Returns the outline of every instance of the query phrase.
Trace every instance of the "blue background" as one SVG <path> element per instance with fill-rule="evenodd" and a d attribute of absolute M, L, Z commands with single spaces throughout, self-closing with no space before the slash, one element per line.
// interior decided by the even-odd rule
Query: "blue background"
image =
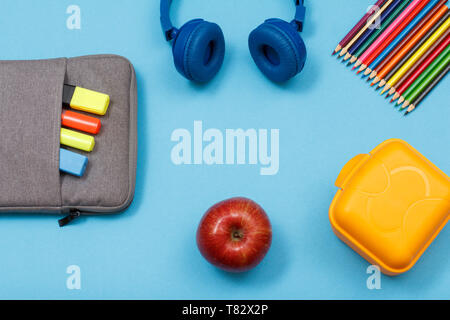
<path fill-rule="evenodd" d="M 191 84 L 179 76 L 173 65 L 170 46 L 163 39 L 159 24 L 159 1 L 55 0 L 2 0 L 0 16 L 0 59 L 30 59 L 105 53 L 114 53 L 128 57 L 136 68 L 139 98 L 139 153 L 136 198 L 129 210 L 119 216 L 83 218 L 64 229 L 58 229 L 55 216 L 6 215 L 0 216 L 0 298 L 71 299 L 369 299 L 450 298 L 449 227 L 445 228 L 411 271 L 399 277 L 382 277 L 382 290 L 368 290 L 366 284 L 368 263 L 337 239 L 331 230 L 328 218 L 328 208 L 335 193 L 334 181 L 343 165 L 356 154 L 366 153 L 387 138 L 401 138 L 413 145 L 446 173 L 450 173 L 450 118 L 449 97 L 450 83 L 447 78 L 413 114 L 406 119 L 358 77 L 330 55 L 340 39 L 349 31 L 373 0 L 307 1 L 307 20 L 303 35 L 310 56 L 302 75 L 283 85 L 273 84 L 261 75 L 248 53 L 247 34 L 268 17 L 292 18 L 294 5 L 286 0 L 175 1 L 172 15 L 177 26 L 191 18 L 201 17 L 218 23 L 224 30 L 227 46 L 226 58 L 220 74 L 209 84 L 202 86 Z M 202 215 L 213 204 L 231 196 L 247 196 L 261 204 L 270 216 L 274 233 L 273 246 L 261 265 L 249 273 L 237 275 L 226 274 L 209 265 L 200 255 L 195 244 L 195 232 Z M 202 120 L 204 129 L 280 128 L 280 172 L 274 176 L 259 176 L 259 166 L 175 166 L 170 159 L 172 130 L 179 128 L 193 129 L 193 120 Z M 66 289 L 66 267 L 73 264 L 81 266 L 82 291 Z M 81 6 L 82 30 L 68 30 L 66 8 L 72 4 Z"/>

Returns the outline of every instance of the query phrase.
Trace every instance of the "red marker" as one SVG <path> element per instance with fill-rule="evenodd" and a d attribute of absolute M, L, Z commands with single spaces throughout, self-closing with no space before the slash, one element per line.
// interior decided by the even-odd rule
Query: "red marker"
<path fill-rule="evenodd" d="M 82 114 L 66 110 L 63 110 L 62 115 L 62 126 L 93 134 L 97 134 L 100 130 L 101 126 L 101 122 L 99 119 Z"/>

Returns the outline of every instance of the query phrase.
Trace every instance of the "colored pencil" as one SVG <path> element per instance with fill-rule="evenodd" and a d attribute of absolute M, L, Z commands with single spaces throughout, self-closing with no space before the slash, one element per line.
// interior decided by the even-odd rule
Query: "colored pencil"
<path fill-rule="evenodd" d="M 448 0 L 378 0 L 373 6 L 369 7 L 365 15 L 341 41 L 332 54 L 343 58 L 342 62 L 349 61 L 347 65 L 355 64 L 352 69 L 358 68 L 357 75 L 365 70 L 363 77 L 367 76 L 368 81 L 373 79 L 372 86 L 378 84 L 377 88 L 382 88 L 381 94 L 388 93 L 386 97 L 393 96 L 391 102 L 396 101 L 401 110 L 406 109 L 405 116 L 417 108 L 422 102 L 446 75 L 450 69 L 450 8 L 447 4 Z"/>
<path fill-rule="evenodd" d="M 435 78 L 431 84 L 420 94 L 414 102 L 410 105 L 405 113 L 405 116 L 415 110 L 418 106 L 428 95 L 440 82 L 447 74 L 450 70 L 450 66 L 447 66 L 447 67 L 439 76 Z"/>
<path fill-rule="evenodd" d="M 358 73 L 366 69 L 369 64 L 389 45 L 426 5 L 431 1 L 429 0 L 414 0 L 397 18 L 384 32 L 366 51 L 357 61 L 362 64 L 358 72 Z"/>
<path fill-rule="evenodd" d="M 397 99 L 399 97 L 398 90 L 410 77 L 419 67 L 419 66 L 423 64 L 426 59 L 434 52 L 436 48 L 442 44 L 442 43 L 446 38 L 448 34 L 446 33 L 450 32 L 450 29 L 448 29 L 445 34 L 442 35 L 429 49 L 408 71 L 404 74 L 394 86 L 390 88 L 387 97 L 391 96 L 391 95 L 395 94 L 395 99 L 393 97 L 390 102 L 392 102 Z"/>
<path fill-rule="evenodd" d="M 366 30 L 363 35 L 359 38 L 349 50 L 345 56 L 343 61 L 347 61 L 349 58 L 353 57 L 354 53 L 360 48 L 363 43 L 367 41 L 372 34 L 378 29 L 374 27 Z M 398 9 L 400 4 L 404 5 L 399 7 L 404 8 L 408 2 L 412 1 L 410 0 L 394 0 L 394 2 L 381 14 L 380 23 L 385 20 L 394 12 Z M 402 10 L 401 8 L 400 11 Z"/>
<path fill-rule="evenodd" d="M 427 30 L 427 25 L 431 19 L 439 19 L 446 11 L 447 6 L 443 6 L 448 0 L 441 0 L 432 10 L 428 12 L 426 16 L 415 26 L 413 31 L 410 32 L 385 60 L 381 62 L 371 74 L 369 78 L 372 79 L 385 67 L 401 49 L 416 37 L 420 37 L 420 33 L 422 33 Z"/>
<path fill-rule="evenodd" d="M 432 48 L 426 54 L 422 56 L 416 64 L 410 69 L 408 71 L 396 85 L 396 86 L 392 88 L 388 95 L 392 95 L 395 91 L 395 94 L 391 102 L 397 100 L 406 90 L 419 76 L 432 62 L 450 43 L 450 29 L 448 29 L 445 35 L 438 41 L 434 44 Z"/>
<path fill-rule="evenodd" d="M 443 6 L 429 22 L 425 25 L 421 31 L 417 34 L 398 52 L 396 56 L 389 61 L 376 77 L 373 83 L 374 84 L 378 83 L 378 81 L 383 80 L 379 83 L 379 87 L 384 86 L 389 79 L 402 67 L 404 63 L 410 59 L 417 51 L 421 47 L 425 44 L 428 40 L 445 22 L 448 17 L 450 17 L 450 13 L 447 7 Z M 390 89 L 393 86 L 388 84 L 386 89 Z"/>
<path fill-rule="evenodd" d="M 384 4 L 385 0 L 378 0 L 366 13 L 359 21 L 351 30 L 339 43 L 333 52 L 332 55 L 334 55 L 340 51 L 350 42 L 361 29 L 368 20 L 374 13 L 377 10 Z"/>
<path fill-rule="evenodd" d="M 362 44 L 354 54 L 350 61 L 350 64 L 353 64 L 366 50 L 379 36 L 394 20 L 402 11 L 404 8 L 403 4 L 397 8 L 397 10 L 383 21 L 382 22 L 381 27 L 374 32 L 366 42 Z"/>
<path fill-rule="evenodd" d="M 350 41 L 354 37 L 376 10 L 380 8 L 381 6 L 385 1 L 386 0 L 378 0 L 372 7 L 351 30 L 339 43 L 334 51 L 332 55 L 334 55 L 347 45 Z"/>
<path fill-rule="evenodd" d="M 428 67 L 414 82 L 405 92 L 404 95 L 405 101 L 401 109 L 403 109 L 411 104 L 411 102 L 415 101 L 419 96 L 432 82 L 439 74 L 444 71 L 450 62 L 450 46 L 448 46 Z"/>
<path fill-rule="evenodd" d="M 369 66 L 365 72 L 365 75 L 367 75 L 371 72 L 370 79 L 373 79 L 384 66 L 412 39 L 414 35 L 418 33 L 428 20 L 445 4 L 447 0 L 432 0 L 414 19 L 396 38 Z M 374 70 L 372 72 L 369 70 Z"/>
<path fill-rule="evenodd" d="M 448 18 L 436 31 L 431 37 L 427 39 L 427 40 L 414 54 L 410 59 L 403 64 L 401 68 L 388 80 L 389 87 L 394 86 L 403 75 L 420 59 L 420 57 L 424 55 L 437 39 L 439 39 L 442 34 L 444 34 L 450 25 L 450 18 Z"/>
<path fill-rule="evenodd" d="M 385 77 L 385 78 L 380 82 L 379 87 L 384 87 L 380 94 L 381 95 L 383 95 L 386 91 L 391 89 L 394 86 L 390 86 L 392 85 L 385 83 L 390 80 L 395 73 L 402 67 L 406 60 L 408 60 L 415 52 L 415 50 L 412 50 L 412 51 L 408 53 L 408 55 L 404 57 L 399 64 L 394 67 Z M 431 47 L 421 56 L 421 57 L 425 55 L 430 51 Z M 405 74 L 411 69 L 412 69 L 415 64 L 415 62 L 408 70 Z M 403 76 L 396 82 L 398 83 Z M 444 33 L 439 39 L 446 34 Z M 447 29 L 446 33 L 449 30 Z"/>
<path fill-rule="evenodd" d="M 374 14 L 372 16 L 362 28 L 350 41 L 340 52 L 339 55 L 340 57 L 347 53 L 349 48 L 354 44 L 369 27 L 370 26 L 374 23 L 387 8 L 388 7 L 392 4 L 393 0 L 388 0 L 384 3 L 383 7 Z M 413 0 L 416 1 L 422 1 L 420 0 Z M 424 1 L 428 1 L 430 0 L 426 0 Z"/>

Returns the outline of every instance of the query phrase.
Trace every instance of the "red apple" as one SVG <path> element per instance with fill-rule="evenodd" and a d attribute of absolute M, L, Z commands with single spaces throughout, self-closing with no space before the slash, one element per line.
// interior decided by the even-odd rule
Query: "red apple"
<path fill-rule="evenodd" d="M 272 238 L 272 230 L 270 222 L 266 213 L 259 205 L 250 199 L 242 198 L 233 198 L 219 203 L 210 208 L 205 214 L 202 219 L 197 232 L 197 244 L 200 251 L 204 258 L 212 264 L 226 271 L 233 272 L 242 272 L 250 270 L 259 264 L 265 256 L 270 247 Z"/>

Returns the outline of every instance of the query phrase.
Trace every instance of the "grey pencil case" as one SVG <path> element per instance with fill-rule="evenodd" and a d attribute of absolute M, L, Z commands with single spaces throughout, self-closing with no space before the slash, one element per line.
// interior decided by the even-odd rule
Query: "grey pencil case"
<path fill-rule="evenodd" d="M 61 227 L 81 215 L 96 215 L 118 213 L 126 209 L 132 203 L 135 188 L 137 155 L 137 93 L 135 72 L 131 63 L 125 58 L 114 55 L 97 55 L 72 58 L 22 61 L 0 61 L 0 213 L 52 213 L 66 215 L 60 222 Z M 95 149 L 88 154 L 78 150 L 76 152 L 87 156 L 90 162 L 82 179 L 59 172 L 59 158 L 63 85 L 68 84 L 108 94 L 110 98 L 110 103 L 107 113 L 101 117 L 102 129 L 95 137 L 96 143 Z"/>

